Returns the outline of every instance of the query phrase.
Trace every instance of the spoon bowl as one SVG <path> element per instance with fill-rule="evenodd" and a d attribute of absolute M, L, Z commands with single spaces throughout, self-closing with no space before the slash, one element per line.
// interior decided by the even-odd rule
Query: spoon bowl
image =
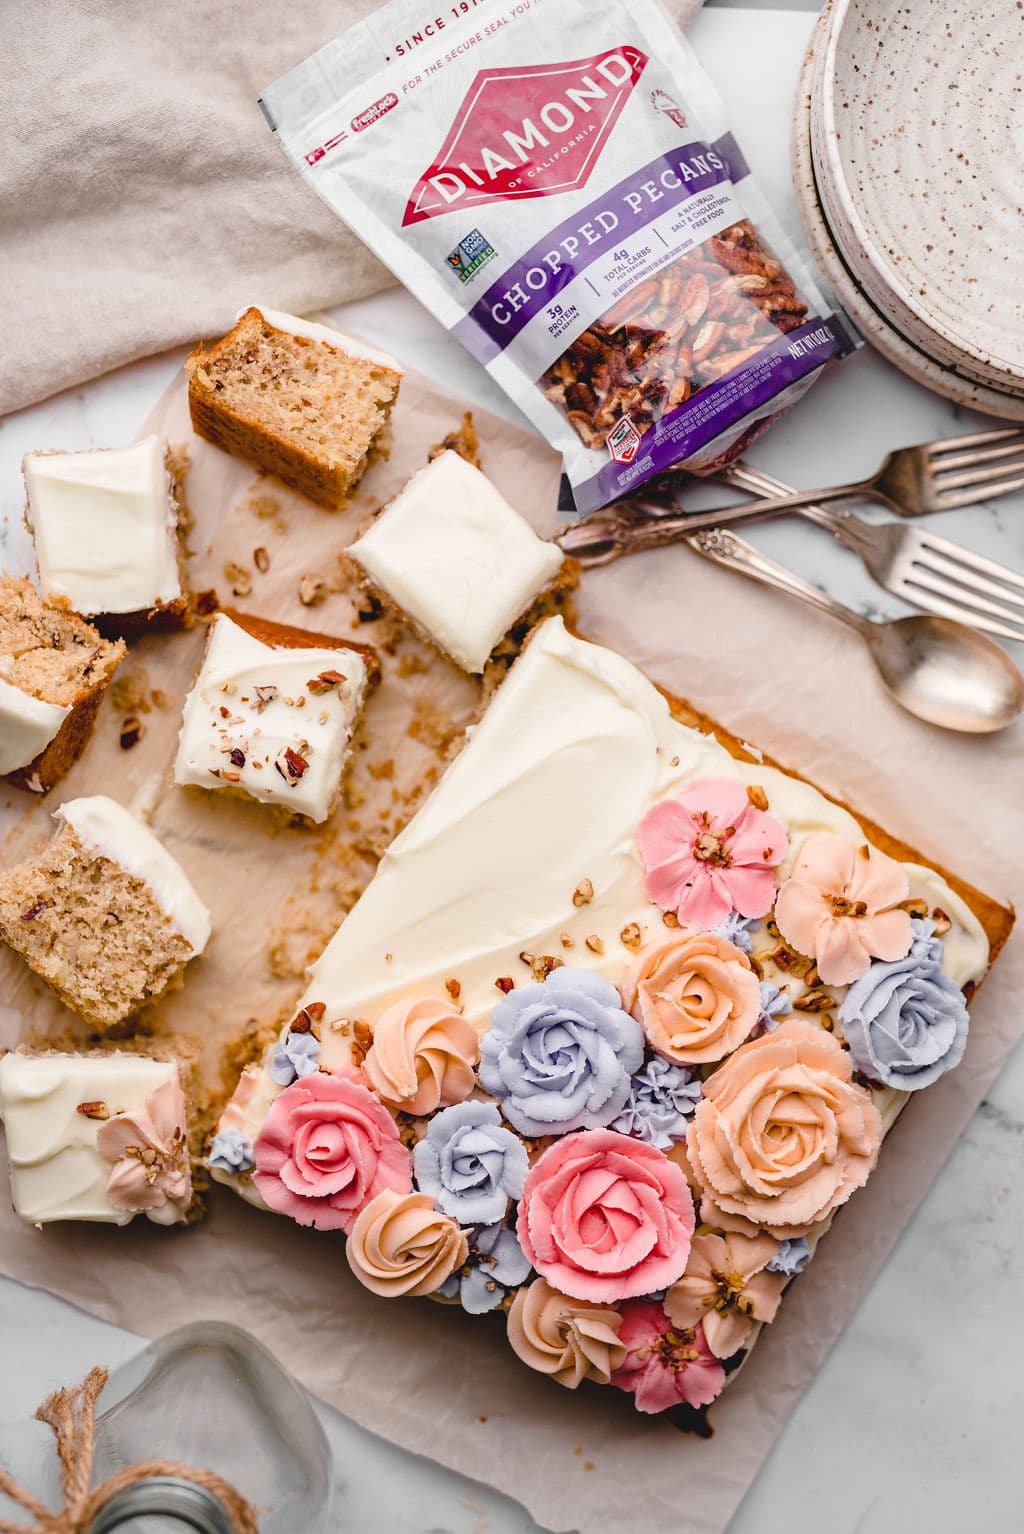
<path fill-rule="evenodd" d="M 956 621 L 929 615 L 914 615 L 879 623 L 867 623 L 862 632 L 883 681 L 899 705 L 917 718 L 943 728 L 974 734 L 991 733 L 1007 728 L 1024 711 L 1024 678 L 1007 653 L 994 640 Z"/>

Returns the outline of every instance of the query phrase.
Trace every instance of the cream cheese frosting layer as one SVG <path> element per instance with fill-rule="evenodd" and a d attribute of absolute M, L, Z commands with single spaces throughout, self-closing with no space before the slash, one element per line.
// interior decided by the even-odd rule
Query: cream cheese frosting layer
<path fill-rule="evenodd" d="M 354 725 L 368 684 L 366 664 L 356 650 L 324 647 L 292 648 L 265 644 L 222 613 L 214 619 L 201 669 L 185 704 L 174 773 L 176 783 L 211 789 L 236 787 L 261 802 L 278 804 L 318 822 L 326 818 L 337 793 Z"/>
<path fill-rule="evenodd" d="M 68 801 L 54 812 L 54 817 L 72 827 L 84 845 L 94 852 L 112 861 L 148 886 L 155 900 L 197 955 L 204 950 L 211 934 L 211 917 L 181 867 L 151 831 L 133 815 L 110 798 L 98 795 Z"/>
<path fill-rule="evenodd" d="M 125 448 L 69 453 L 28 453 L 23 463 L 42 591 L 47 598 L 64 600 L 85 616 L 143 611 L 178 600 L 182 594 L 177 558 L 176 517 L 165 460 L 166 444 L 153 435 Z"/>
<path fill-rule="evenodd" d="M 121 1053 L 97 1057 L 53 1054 L 36 1056 L 9 1053 L 0 1060 L 0 1109 L 5 1125 L 14 1203 L 17 1213 L 29 1223 L 42 1224 L 58 1220 L 85 1220 L 124 1225 L 133 1218 L 133 1211 L 114 1207 L 107 1194 L 113 1164 L 97 1149 L 97 1137 L 103 1123 L 120 1113 L 139 1114 L 145 1112 L 148 1096 L 166 1083 L 178 1080 L 177 1064 Z M 182 1209 L 170 1201 L 146 1212 L 158 1224 L 176 1223 L 185 1217 Z M 88 1105 L 94 1114 L 102 1110 L 102 1119 L 80 1112 L 80 1105 Z"/>
<path fill-rule="evenodd" d="M 43 701 L 0 678 L 0 775 L 10 773 L 27 766 L 50 744 L 71 712 L 72 708 Z"/>
<path fill-rule="evenodd" d="M 561 567 L 563 556 L 556 546 L 541 539 L 480 471 L 450 450 L 416 473 L 349 552 L 379 588 L 440 647 L 469 672 L 481 672 L 496 644 Z"/>
<path fill-rule="evenodd" d="M 259 304 L 250 306 L 256 308 L 268 324 L 277 329 L 293 335 L 324 342 L 347 355 L 384 366 L 400 374 L 405 374 L 402 364 L 389 354 L 332 326 L 325 325 Z M 247 310 L 241 309 L 235 317 L 237 322 Z"/>

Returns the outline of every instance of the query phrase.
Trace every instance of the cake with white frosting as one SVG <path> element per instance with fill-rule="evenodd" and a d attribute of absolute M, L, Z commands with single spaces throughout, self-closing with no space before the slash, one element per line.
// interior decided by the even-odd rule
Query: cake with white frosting
<path fill-rule="evenodd" d="M 106 641 L 95 628 L 76 614 L 42 600 L 28 581 L 0 574 L 0 776 L 13 785 L 44 794 L 64 776 L 83 749 L 91 733 L 102 698 L 126 649 L 122 641 Z"/>
<path fill-rule="evenodd" d="M 210 790 L 229 789 L 319 823 L 327 819 L 338 797 L 354 731 L 369 687 L 376 682 L 380 670 L 372 648 L 225 610 L 212 619 L 206 650 L 196 680 L 185 702 L 174 773 L 176 783 Z"/>
<path fill-rule="evenodd" d="M 127 447 L 76 452 L 30 452 L 22 462 L 28 497 L 28 518 L 35 542 L 41 590 L 45 598 L 98 621 L 111 631 L 129 633 L 152 624 L 181 625 L 188 611 L 188 591 L 184 568 L 184 517 L 180 479 L 183 465 L 162 439 L 151 435 Z"/>
<path fill-rule="evenodd" d="M 702 1411 L 734 1375 L 837 1211 L 874 1170 L 883 1136 L 906 1101 L 958 1065 L 967 1041 L 967 1002 L 1012 925 L 1012 914 L 657 689 L 621 656 L 572 636 L 557 618 L 539 626 L 435 791 L 383 856 L 376 875 L 311 970 L 299 1007 L 263 1060 L 245 1070 L 208 1153 L 213 1176 L 256 1204 L 318 1229 L 344 1233 L 352 1273 L 378 1296 L 429 1295 L 475 1312 L 506 1311 L 509 1345 L 522 1362 L 570 1389 L 588 1381 L 629 1391 L 639 1411 Z"/>
<path fill-rule="evenodd" d="M 193 1200 L 186 1100 L 178 1062 L 125 1051 L 79 1054 L 25 1050 L 8 1053 L 0 1061 L 0 1115 L 5 1125 L 13 1205 L 20 1218 L 36 1226 L 70 1220 L 126 1225 L 139 1214 L 165 1227 L 185 1221 Z"/>
<path fill-rule="evenodd" d="M 187 360 L 191 420 L 196 433 L 231 453 L 250 460 L 327 509 L 339 509 L 356 486 L 387 423 L 404 373 L 396 359 L 331 327 L 262 306 L 245 309 L 230 332 L 210 347 L 200 345 Z"/>
<path fill-rule="evenodd" d="M 540 538 L 484 474 L 455 451 L 445 450 L 414 475 L 347 552 L 378 594 L 398 610 L 426 639 L 470 673 L 482 673 L 496 645 L 563 569 L 564 558 L 559 547 Z"/>
<path fill-rule="evenodd" d="M 68 801 L 53 814 L 61 828 L 42 851 L 0 874 L 0 937 L 57 993 L 63 1004 L 102 1030 L 120 1023 L 160 996 L 207 944 L 211 930 L 209 914 L 181 867 L 146 825 L 110 798 L 99 795 Z"/>

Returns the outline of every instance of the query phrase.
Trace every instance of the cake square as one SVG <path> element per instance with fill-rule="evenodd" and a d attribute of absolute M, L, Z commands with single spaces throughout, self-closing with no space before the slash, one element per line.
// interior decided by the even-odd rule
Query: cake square
<path fill-rule="evenodd" d="M 178 468 L 165 442 L 151 435 L 127 447 L 76 452 L 31 452 L 24 456 L 23 469 L 28 495 L 28 518 L 34 537 L 42 593 L 47 599 L 104 622 L 118 632 L 141 628 L 157 620 L 180 625 L 189 606 L 179 537 L 182 514 Z"/>
<path fill-rule="evenodd" d="M 5 1124 L 14 1210 L 25 1222 L 39 1226 L 64 1219 L 126 1225 L 140 1212 L 159 1225 L 171 1225 L 185 1220 L 192 1201 L 186 1102 L 178 1062 L 125 1052 L 76 1054 L 19 1050 L 0 1058 L 0 1114 Z"/>
<path fill-rule="evenodd" d="M 99 1029 L 113 1027 L 159 997 L 205 947 L 211 932 L 210 916 L 180 866 L 143 822 L 105 795 L 67 801 L 53 814 L 61 828 L 42 851 L 0 874 L 0 937 L 55 990 L 63 1003 Z"/>
<path fill-rule="evenodd" d="M 540 538 L 483 473 L 454 451 L 446 450 L 417 472 L 348 551 L 383 597 L 406 615 L 428 640 L 468 672 L 481 673 L 496 645 L 564 566 L 559 547 Z"/>
<path fill-rule="evenodd" d="M 77 614 L 43 601 L 28 581 L 0 574 L 0 776 L 16 786 L 45 794 L 69 769 L 89 739 L 104 692 L 126 651 L 122 641 L 110 642 Z"/>
<path fill-rule="evenodd" d="M 228 334 L 208 348 L 200 345 L 187 360 L 191 420 L 196 433 L 232 454 L 251 460 L 326 509 L 339 509 L 360 480 L 397 397 L 403 373 L 397 360 L 332 328 L 261 306 L 246 309 Z"/>
<path fill-rule="evenodd" d="M 208 789 L 233 789 L 266 804 L 278 806 L 318 823 L 327 819 L 337 799 L 355 728 L 368 690 L 380 676 L 376 655 L 370 647 L 225 610 L 213 618 L 201 667 L 185 703 L 174 772 L 176 783 Z"/>

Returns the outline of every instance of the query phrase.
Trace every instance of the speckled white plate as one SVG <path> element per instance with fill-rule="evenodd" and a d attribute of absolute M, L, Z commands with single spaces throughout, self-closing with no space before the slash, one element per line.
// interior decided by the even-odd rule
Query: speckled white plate
<path fill-rule="evenodd" d="M 988 387 L 943 366 L 904 337 L 871 302 L 846 263 L 820 203 L 811 148 L 811 108 L 812 84 L 816 61 L 824 47 L 831 11 L 825 8 L 804 61 L 797 94 L 793 128 L 793 175 L 796 200 L 804 235 L 817 262 L 837 298 L 868 341 L 893 365 L 926 387 L 955 402 L 1005 419 L 1024 420 L 1024 399 Z"/>
<path fill-rule="evenodd" d="M 1024 10 L 1011 0 L 831 0 L 812 73 L 811 144 L 821 206 L 852 273 L 874 306 L 905 339 L 962 376 L 1002 392 L 1024 394 Z"/>

